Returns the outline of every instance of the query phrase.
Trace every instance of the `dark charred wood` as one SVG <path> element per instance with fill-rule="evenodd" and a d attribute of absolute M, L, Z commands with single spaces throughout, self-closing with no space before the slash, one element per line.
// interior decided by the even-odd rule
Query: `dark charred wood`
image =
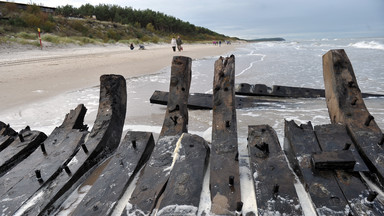
<path fill-rule="evenodd" d="M 282 150 L 275 130 L 268 125 L 259 125 L 255 126 L 248 126 L 248 149 L 250 157 L 250 164 L 254 182 L 257 201 L 258 215 L 268 215 L 272 214 L 285 215 L 301 215 L 303 214 L 297 194 L 294 186 L 295 180 L 294 175 L 288 165 L 284 154 Z M 268 146 L 268 151 L 264 150 L 267 148 L 260 146 Z"/>
<path fill-rule="evenodd" d="M 277 97 L 303 98 L 312 98 L 325 97 L 325 89 L 319 89 L 300 87 L 294 87 L 286 86 L 274 85 L 270 87 L 264 84 L 254 84 L 242 83 L 240 84 L 236 84 L 235 91 L 236 95 L 260 96 Z M 362 93 L 362 97 L 366 98 L 367 97 L 384 97 L 384 95 L 380 94 Z"/>
<path fill-rule="evenodd" d="M 370 192 L 369 188 L 363 182 L 358 172 L 350 172 L 342 169 L 341 170 L 339 166 L 333 169 L 332 169 L 336 180 L 345 197 L 348 201 L 354 216 L 355 215 L 381 215 L 384 211 L 383 205 L 378 201 L 374 199 L 370 201 L 368 200 L 368 196 Z M 333 125 L 329 125 L 315 126 L 315 131 L 319 144 L 322 149 L 328 156 L 332 156 L 332 153 L 338 153 L 338 156 L 344 153 L 348 153 L 347 157 L 348 161 L 353 155 L 351 149 L 345 150 L 345 141 L 350 142 L 352 141 L 348 139 L 348 135 L 344 125 Z M 334 157 L 330 157 L 329 160 L 336 161 L 334 160 L 340 157 Z"/>
<path fill-rule="evenodd" d="M 0 195 L 2 195 L 12 188 L 15 191 L 11 194 L 24 194 L 22 196 L 27 196 L 37 190 L 41 186 L 40 182 L 36 182 L 35 174 L 35 170 L 40 170 L 44 178 L 44 181 L 48 180 L 52 175 L 58 171 L 64 162 L 70 158 L 70 156 L 74 154 L 78 145 L 86 134 L 88 132 L 80 132 L 76 129 L 72 130 L 74 126 L 68 118 L 77 119 L 79 121 L 83 121 L 86 109 L 83 105 L 78 105 L 75 110 L 71 110 L 60 127 L 56 127 L 48 138 L 44 142 L 40 144 L 40 149 L 35 150 L 32 154 L 3 176 L 0 180 L 4 183 L 0 185 Z M 17 203 L 17 199 L 12 199 L 12 202 Z M 27 189 L 21 189 L 25 187 Z"/>
<path fill-rule="evenodd" d="M 147 161 L 154 147 L 154 140 L 151 132 L 137 132 L 129 131 L 108 164 L 90 190 L 72 214 L 73 215 L 91 215 L 89 216 L 98 215 L 111 215 L 117 203 L 124 193 L 136 174 Z"/>
<path fill-rule="evenodd" d="M 212 139 L 210 165 L 210 178 L 211 204 L 211 211 L 215 214 L 235 214 L 237 203 L 241 201 L 240 187 L 239 170 L 239 164 L 236 156 L 238 152 L 237 131 L 236 111 L 234 87 L 235 73 L 235 57 L 233 56 L 226 58 L 220 57 L 215 63 L 213 89 L 213 98 Z M 228 183 L 232 177 L 232 183 Z"/>
<path fill-rule="evenodd" d="M 299 126 L 293 121 L 285 121 L 285 138 L 284 147 L 288 160 L 310 196 L 316 210 L 319 215 L 348 215 L 350 207 L 334 177 L 334 173 L 331 171 L 323 171 L 314 169 L 311 164 L 311 155 L 314 153 L 321 153 L 321 149 L 318 143 L 311 123 L 303 124 Z"/>
<path fill-rule="evenodd" d="M 15 138 L 14 136 L 4 135 L 6 136 L 0 135 L 0 152 L 10 145 L 13 142 Z"/>
<path fill-rule="evenodd" d="M 168 182 L 163 195 L 157 215 L 197 215 L 204 176 L 209 157 L 209 149 L 208 145 L 204 139 L 196 135 L 184 133 L 180 139 L 173 156 L 173 165 Z M 182 208 L 178 208 L 178 206 L 183 206 Z"/>
<path fill-rule="evenodd" d="M 312 155 L 312 161 L 315 169 L 319 169 L 332 170 L 336 169 L 339 170 L 353 170 L 354 167 L 356 163 L 356 161 L 353 156 L 352 152 L 348 150 L 342 150 L 340 151 L 325 152 L 317 153 Z"/>
<path fill-rule="evenodd" d="M 213 107 L 213 95 L 211 94 L 197 93 L 193 93 L 189 95 L 188 102 L 188 108 L 191 109 L 199 109 L 204 110 L 206 109 L 211 110 Z M 257 99 L 250 97 L 237 96 L 236 99 L 236 109 L 248 108 L 262 106 L 267 106 L 269 105 L 265 103 L 281 103 L 281 102 L 269 100 L 265 100 Z M 160 91 L 156 90 L 151 97 L 150 100 L 151 103 L 163 105 L 167 105 L 167 101 L 169 96 L 168 92 Z"/>
<path fill-rule="evenodd" d="M 383 135 L 383 134 L 372 116 L 367 109 L 364 102 L 350 61 L 344 50 L 332 50 L 323 55 L 323 70 L 327 105 L 329 114 L 332 123 L 342 123 L 346 125 L 349 133 L 359 152 L 371 172 L 376 173 L 378 177 L 380 185 L 384 185 L 384 148 L 380 145 Z"/>
<path fill-rule="evenodd" d="M 172 61 L 170 87 L 166 113 L 165 114 L 163 126 L 151 157 L 140 175 L 137 185 L 132 194 L 128 205 L 124 213 L 137 214 L 150 214 L 155 207 L 159 198 L 165 189 L 169 176 L 172 163 L 172 156 L 176 146 L 176 144 L 182 133 L 187 133 L 188 115 L 188 111 L 187 107 L 189 91 L 191 79 L 191 70 L 192 58 L 180 56 L 175 56 Z"/>
<path fill-rule="evenodd" d="M 0 152 L 10 145 L 16 138 L 16 136 L 19 134 L 11 128 L 9 124 L 5 124 L 4 122 L 0 121 Z"/>
<path fill-rule="evenodd" d="M 5 123 L 0 121 L 0 135 L 7 136 L 7 135 L 10 136 L 16 136 L 18 134 L 15 130 L 11 128 L 9 124 L 5 124 Z"/>
<path fill-rule="evenodd" d="M 126 85 L 124 77 L 117 75 L 103 75 L 100 79 L 101 83 L 100 88 L 99 110 L 93 127 L 85 142 L 88 152 L 84 152 L 79 145 L 74 155 L 61 166 L 54 178 L 44 181 L 43 186 L 25 201 L 19 210 L 24 214 L 29 215 L 50 215 L 67 197 L 77 186 L 81 184 L 81 179 L 85 179 L 90 173 L 102 160 L 111 155 L 118 145 L 120 141 L 126 112 Z M 45 180 L 43 175 L 41 179 Z"/>
<path fill-rule="evenodd" d="M 43 132 L 37 131 L 31 131 L 28 127 L 20 132 L 14 141 L 9 145 L 2 151 L 0 153 L 0 177 L 2 176 L 11 169 L 19 163 L 30 155 L 47 137 Z"/>
<path fill-rule="evenodd" d="M 361 157 L 352 140 L 348 134 L 345 124 L 329 124 L 323 125 L 315 126 L 315 133 L 323 151 L 332 152 L 337 152 L 345 150 L 348 150 L 352 152 L 354 160 L 356 160 L 356 164 L 354 166 L 353 171 L 361 171 L 365 172 L 369 170 L 365 163 Z"/>

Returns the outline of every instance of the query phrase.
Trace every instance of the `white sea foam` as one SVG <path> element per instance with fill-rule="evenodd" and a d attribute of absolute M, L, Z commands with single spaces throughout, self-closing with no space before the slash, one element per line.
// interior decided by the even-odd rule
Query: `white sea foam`
<path fill-rule="evenodd" d="M 373 49 L 384 50 L 384 44 L 374 41 L 362 41 L 358 42 L 349 44 L 349 46 L 357 48 L 368 49 Z"/>

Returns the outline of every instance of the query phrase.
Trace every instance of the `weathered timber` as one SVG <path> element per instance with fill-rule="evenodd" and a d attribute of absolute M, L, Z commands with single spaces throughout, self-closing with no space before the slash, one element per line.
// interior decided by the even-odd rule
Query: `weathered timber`
<path fill-rule="evenodd" d="M 173 155 L 173 164 L 170 173 L 169 179 L 163 195 L 157 215 L 197 215 L 204 176 L 209 157 L 209 148 L 207 142 L 202 138 L 196 135 L 184 133 L 180 139 Z"/>
<path fill-rule="evenodd" d="M 43 132 L 37 131 L 31 131 L 29 127 L 26 128 L 20 131 L 13 142 L 2 151 L 0 153 L 0 177 L 2 176 L 11 169 L 19 163 L 30 155 L 47 137 Z"/>
<path fill-rule="evenodd" d="M 17 137 L 7 135 L 3 136 L 4 135 L 0 135 L 0 152 L 10 145 L 14 140 Z"/>
<path fill-rule="evenodd" d="M 260 96 L 277 97 L 303 98 L 312 98 L 325 97 L 325 89 L 319 89 L 300 87 L 293 87 L 287 86 L 273 85 L 272 88 L 264 84 L 255 84 L 241 83 L 235 85 L 235 91 L 236 95 Z M 384 97 L 384 95 L 380 94 L 363 93 L 362 96 L 365 97 Z"/>
<path fill-rule="evenodd" d="M 383 139 L 383 134 L 372 116 L 367 109 L 364 102 L 351 64 L 344 50 L 332 50 L 326 53 L 323 57 L 323 72 L 326 95 L 326 101 L 330 118 L 332 123 L 341 123 L 345 124 L 360 154 L 371 171 L 377 174 L 381 186 L 383 187 L 384 183 L 384 150 L 382 145 Z"/>
<path fill-rule="evenodd" d="M 151 132 L 140 132 L 128 131 L 124 139 L 109 162 L 107 166 L 103 171 L 98 179 L 92 186 L 92 187 L 72 214 L 73 215 L 93 216 L 94 215 L 111 215 L 117 203 L 124 193 L 136 174 L 147 161 L 154 147 L 154 140 Z"/>
<path fill-rule="evenodd" d="M 277 135 L 274 129 L 268 125 L 256 125 L 254 126 L 248 126 L 248 149 L 250 160 L 251 171 L 252 171 L 258 210 L 258 215 L 302 215 L 303 213 L 294 185 L 295 179 L 294 175 L 288 165 L 284 154 L 279 143 Z"/>
<path fill-rule="evenodd" d="M 368 197 L 371 191 L 367 187 L 363 182 L 358 172 L 349 172 L 349 171 L 340 169 L 340 167 L 334 167 L 332 170 L 334 173 L 335 178 L 346 199 L 351 207 L 353 215 L 382 215 L 384 211 L 384 206 L 376 199 L 369 201 Z M 327 125 L 315 126 L 315 133 L 320 146 L 324 152 L 331 153 L 350 152 L 348 159 L 351 155 L 353 158 L 351 147 L 345 147 L 345 141 L 350 144 L 351 140 L 348 140 L 348 135 L 344 125 L 331 124 Z M 335 158 L 330 158 L 331 160 L 335 160 Z"/>
<path fill-rule="evenodd" d="M 213 107 L 213 95 L 211 94 L 197 93 L 193 93 L 189 95 L 188 100 L 188 108 L 191 109 L 200 109 L 204 110 L 206 109 L 211 110 Z M 281 102 L 269 100 L 265 100 L 257 99 L 250 97 L 237 96 L 235 101 L 236 109 L 248 108 L 262 106 L 270 106 L 269 102 L 270 103 L 281 103 Z M 152 95 L 150 99 L 150 102 L 156 104 L 167 105 L 169 94 L 168 92 L 160 91 L 156 90 Z"/>
<path fill-rule="evenodd" d="M 315 133 L 318 138 L 318 140 L 321 145 L 322 150 L 328 152 L 335 152 L 344 150 L 348 150 L 353 153 L 353 157 L 356 162 L 353 168 L 353 171 L 370 171 L 361 157 L 352 140 L 348 134 L 345 124 L 326 124 L 328 125 L 315 126 Z M 330 140 L 322 140 L 322 138 L 327 138 L 329 137 L 333 138 Z"/>
<path fill-rule="evenodd" d="M 233 214 L 237 211 L 242 211 L 236 208 L 241 201 L 239 170 L 239 164 L 236 155 L 238 155 L 237 126 L 234 88 L 235 73 L 235 57 L 232 55 L 226 58 L 221 57 L 215 61 L 214 70 L 213 95 L 212 142 L 211 146 L 210 169 L 211 212 L 215 214 L 222 215 Z"/>
<path fill-rule="evenodd" d="M 316 153 L 312 155 L 312 162 L 315 169 L 334 170 L 332 169 L 343 170 L 353 170 L 354 167 L 356 163 L 356 161 L 353 156 L 352 152 L 348 150 L 340 150 L 342 151 L 338 151 L 326 152 Z"/>
<path fill-rule="evenodd" d="M 0 135 L 4 135 L 3 136 L 7 135 L 12 136 L 16 136 L 18 134 L 15 130 L 11 128 L 9 124 L 5 124 L 4 122 L 0 121 Z"/>
<path fill-rule="evenodd" d="M 17 132 L 13 130 L 10 126 L 1 121 L 0 122 L 0 152 L 10 145 L 15 139 L 17 135 Z"/>
<path fill-rule="evenodd" d="M 66 161 L 56 178 L 44 183 L 43 186 L 20 207 L 18 213 L 26 215 L 50 215 L 69 195 L 75 188 L 81 184 L 81 180 L 86 178 L 95 167 L 104 159 L 111 155 L 120 143 L 126 111 L 126 85 L 125 78 L 120 75 L 103 75 L 99 78 L 101 82 L 100 89 L 99 107 L 96 119 L 94 125 L 85 142 L 81 146 L 71 160 Z"/>
<path fill-rule="evenodd" d="M 0 185 L 0 195 L 2 195 L 9 190 L 11 190 L 9 195 L 13 197 L 18 197 L 18 199 L 12 198 L 12 206 L 17 207 L 18 200 L 27 199 L 29 195 L 32 195 L 37 189 L 41 187 L 41 183 L 51 178 L 61 167 L 76 151 L 80 142 L 82 142 L 87 133 L 86 128 L 82 123 L 86 112 L 84 105 L 78 105 L 75 110 L 71 110 L 69 114 L 67 114 L 61 126 L 55 128 L 49 136 L 32 154 L 3 176 L 0 180 L 4 183 Z M 35 176 L 35 172 L 37 169 L 42 177 L 40 183 Z"/>
<path fill-rule="evenodd" d="M 169 90 L 170 94 L 164 119 L 163 126 L 153 152 L 145 167 L 142 171 L 135 189 L 134 190 L 127 206 L 123 213 L 124 215 L 128 213 L 133 214 L 146 215 L 150 214 L 155 207 L 158 200 L 167 184 L 172 163 L 172 156 L 178 140 L 182 134 L 187 132 L 188 118 L 188 110 L 187 105 L 191 79 L 191 70 L 192 58 L 181 56 L 174 56 L 172 62 L 171 71 L 170 86 Z"/>
<path fill-rule="evenodd" d="M 302 124 L 299 126 L 293 121 L 285 121 L 285 135 L 284 150 L 292 167 L 304 186 L 310 196 L 316 211 L 319 215 L 345 215 L 349 213 L 351 208 L 344 196 L 337 182 L 334 177 L 333 172 L 314 169 L 311 164 L 311 157 L 313 153 L 320 153 L 321 150 L 310 122 L 306 124 Z"/>

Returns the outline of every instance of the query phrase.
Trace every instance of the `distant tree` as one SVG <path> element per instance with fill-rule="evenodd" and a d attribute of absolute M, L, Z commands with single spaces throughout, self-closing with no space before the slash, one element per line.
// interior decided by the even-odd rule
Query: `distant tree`
<path fill-rule="evenodd" d="M 148 23 L 146 26 L 146 28 L 148 31 L 155 32 L 155 29 L 152 23 Z"/>
<path fill-rule="evenodd" d="M 68 5 L 66 5 L 62 7 L 59 6 L 56 11 L 56 13 L 65 17 L 72 17 L 77 15 L 77 9 L 72 6 L 67 4 Z"/>
<path fill-rule="evenodd" d="M 82 16 L 87 17 L 85 16 L 92 17 L 90 16 L 94 15 L 94 10 L 95 10 L 94 6 L 88 3 L 84 5 L 83 5 L 78 9 L 78 13 Z"/>

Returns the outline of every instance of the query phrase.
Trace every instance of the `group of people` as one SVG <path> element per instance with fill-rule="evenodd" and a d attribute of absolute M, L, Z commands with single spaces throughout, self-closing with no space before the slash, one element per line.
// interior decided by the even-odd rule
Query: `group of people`
<path fill-rule="evenodd" d="M 146 49 L 145 48 L 144 45 L 139 45 L 139 49 L 142 50 Z M 130 45 L 130 49 L 133 50 L 135 48 L 132 42 Z"/>
<path fill-rule="evenodd" d="M 180 37 L 179 35 L 176 40 L 174 37 L 171 40 L 171 45 L 174 52 L 176 51 L 176 46 L 178 50 L 178 51 L 182 51 L 183 49 L 182 45 L 182 41 Z"/>
<path fill-rule="evenodd" d="M 171 45 L 174 52 L 176 51 L 176 46 L 178 50 L 178 51 L 182 51 L 183 49 L 182 45 L 183 43 L 179 35 L 176 40 L 175 37 L 172 37 L 171 41 Z M 133 50 L 135 48 L 132 42 L 130 45 L 130 49 Z M 140 49 L 144 49 L 144 46 L 142 45 L 140 45 Z"/>

